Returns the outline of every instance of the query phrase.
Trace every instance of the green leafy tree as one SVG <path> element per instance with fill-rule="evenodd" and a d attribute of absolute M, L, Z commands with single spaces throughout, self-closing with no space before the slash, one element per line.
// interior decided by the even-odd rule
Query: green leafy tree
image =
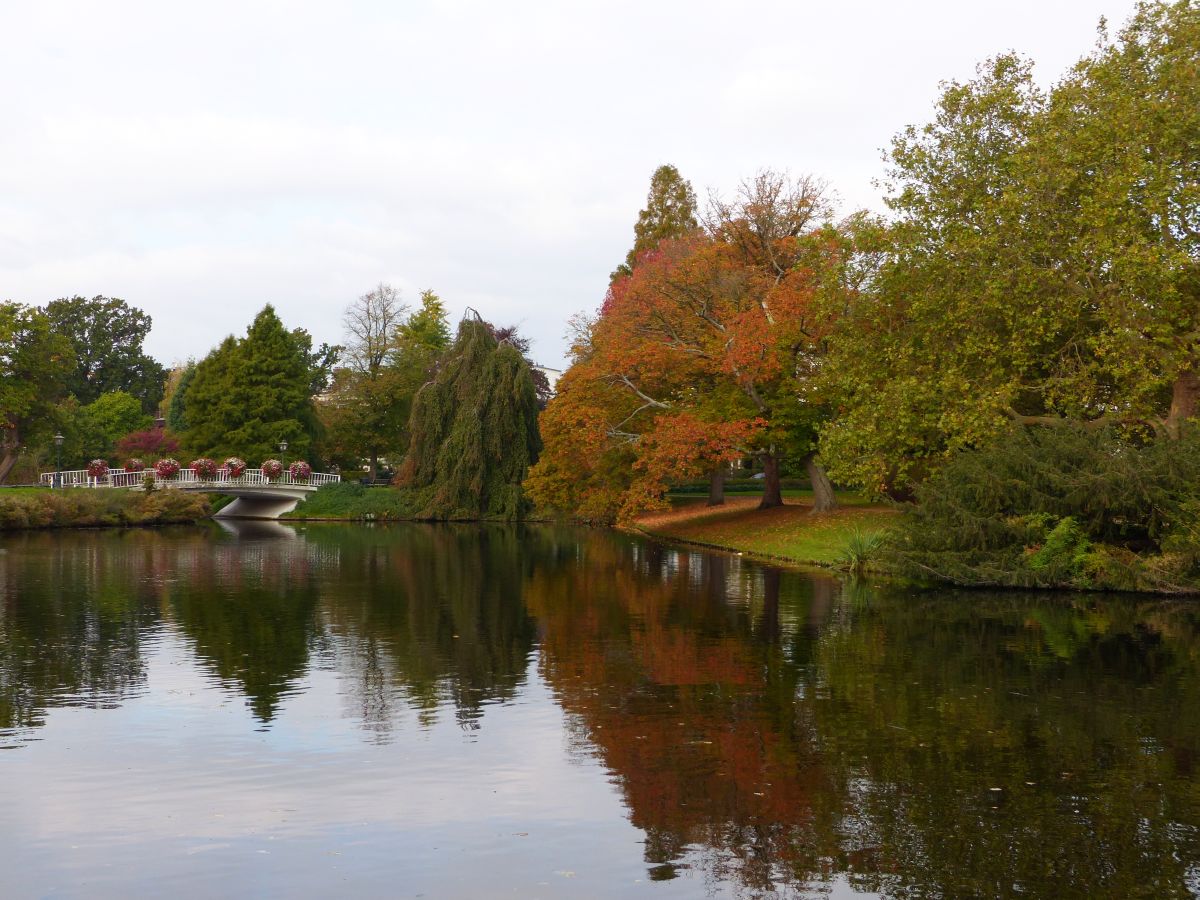
<path fill-rule="evenodd" d="M 67 391 L 73 394 L 85 405 L 107 392 L 122 391 L 138 398 L 145 412 L 154 414 L 162 397 L 166 374 L 164 367 L 144 352 L 143 343 L 151 328 L 151 317 L 120 299 L 98 296 L 91 299 L 76 296 L 68 299 L 58 299 L 47 304 L 46 311 L 54 330 L 71 340 L 74 352 L 74 369 L 67 381 Z"/>
<path fill-rule="evenodd" d="M 241 341 L 230 336 L 197 366 L 196 373 L 185 395 L 187 429 L 182 434 L 185 447 L 196 453 L 217 458 L 234 453 L 257 461 L 276 454 L 280 440 L 289 442 L 289 456 L 307 457 L 317 428 L 310 392 L 312 374 L 306 349 L 284 326 L 269 304 L 259 313 Z"/>
<path fill-rule="evenodd" d="M 334 387 L 319 411 L 326 429 L 324 444 L 331 457 L 356 468 L 362 459 L 368 459 L 372 478 L 377 473 L 381 458 L 401 459 L 406 448 L 413 397 L 428 378 L 438 357 L 450 343 L 444 305 L 432 290 L 422 292 L 420 308 L 409 315 L 395 290 L 382 284 L 352 304 L 345 316 L 347 339 L 346 365 L 335 372 Z"/>
<path fill-rule="evenodd" d="M 1200 82 L 1195 61 L 1200 39 L 1200 15 L 1194 3 L 1143 3 L 1115 42 L 1106 40 L 1047 93 L 1035 86 L 1030 63 L 1010 54 L 991 60 L 971 83 L 947 85 L 932 123 L 905 131 L 893 142 L 889 204 L 896 215 L 886 241 L 887 256 L 868 289 L 855 299 L 832 343 L 833 358 L 825 370 L 842 411 L 823 431 L 822 446 L 838 477 L 880 490 L 917 481 L 959 448 L 985 445 L 1013 424 L 1056 425 L 1068 420 L 1135 425 L 1174 438 L 1200 402 L 1200 226 L 1195 148 L 1200 137 Z"/>
<path fill-rule="evenodd" d="M 109 460 L 110 464 L 117 465 L 124 461 L 114 459 L 117 442 L 126 435 L 150 427 L 152 418 L 144 412 L 141 403 L 125 391 L 106 392 L 90 404 L 80 405 L 72 395 L 58 406 L 58 426 L 65 438 L 62 448 L 62 460 L 66 468 L 81 468 L 91 459 L 100 458 Z"/>
<path fill-rule="evenodd" d="M 65 337 L 55 332 L 47 315 L 39 310 L 11 302 L 0 303 L 0 484 L 4 481 L 15 464 L 22 446 L 34 444 L 48 436 L 53 425 L 53 405 L 63 394 L 71 365 L 72 347 Z"/>
<path fill-rule="evenodd" d="M 344 348 L 340 345 L 333 345 L 323 342 L 314 350 L 312 346 L 312 338 L 305 328 L 297 328 L 291 333 L 304 353 L 309 372 L 309 395 L 315 397 L 327 391 L 332 383 L 334 370 Z"/>
<path fill-rule="evenodd" d="M 509 343 L 497 343 L 489 326 L 476 315 L 461 321 L 457 338 L 441 360 L 436 377 L 416 394 L 410 423 L 411 441 L 397 482 L 415 492 L 420 517 L 434 519 L 520 519 L 528 506 L 520 487 L 529 467 L 535 463 L 542 446 L 537 427 L 537 399 L 529 366 L 518 349 Z"/>
<path fill-rule="evenodd" d="M 670 238 L 680 238 L 699 228 L 696 198 L 690 182 L 683 178 L 674 165 L 662 165 L 652 175 L 645 208 L 640 211 L 634 227 L 635 241 L 624 262 L 612 273 L 612 278 L 628 275 L 637 263 L 640 254 L 657 247 L 661 241 Z"/>

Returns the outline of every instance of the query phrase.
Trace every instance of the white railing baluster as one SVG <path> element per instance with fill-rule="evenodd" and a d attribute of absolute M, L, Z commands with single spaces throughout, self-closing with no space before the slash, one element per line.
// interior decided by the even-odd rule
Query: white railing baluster
<path fill-rule="evenodd" d="M 202 489 L 209 485 L 219 490 L 220 486 L 268 488 L 272 486 L 310 488 L 315 489 L 321 485 L 341 482 L 340 474 L 313 472 L 305 481 L 298 481 L 286 470 L 275 480 L 268 479 L 260 470 L 247 469 L 240 477 L 231 477 L 227 469 L 220 469 L 212 479 L 200 479 L 193 468 L 181 468 L 173 479 L 163 479 L 152 468 L 139 472 L 130 472 L 124 469 L 111 469 L 104 478 L 96 479 L 90 478 L 86 470 L 72 470 L 39 473 L 39 484 L 47 486 L 105 488 L 136 488 L 141 486 L 148 474 L 157 488 Z"/>

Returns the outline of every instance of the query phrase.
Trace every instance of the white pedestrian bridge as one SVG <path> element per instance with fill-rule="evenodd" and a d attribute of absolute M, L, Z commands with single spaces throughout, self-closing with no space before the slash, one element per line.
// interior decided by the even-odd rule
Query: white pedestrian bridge
<path fill-rule="evenodd" d="M 302 480 L 293 478 L 287 470 L 275 478 L 268 478 L 258 469 L 246 469 L 240 476 L 232 477 L 228 469 L 221 468 L 210 478 L 200 478 L 193 468 L 181 468 L 177 474 L 169 478 L 160 477 L 151 467 L 141 472 L 112 469 L 102 478 L 91 478 L 85 470 L 76 470 L 40 473 L 40 481 L 44 486 L 64 488 L 145 490 L 147 477 L 151 478 L 155 489 L 176 490 L 229 495 L 235 499 L 216 513 L 216 517 L 274 519 L 294 509 L 299 502 L 325 484 L 341 482 L 340 475 L 314 472 Z"/>

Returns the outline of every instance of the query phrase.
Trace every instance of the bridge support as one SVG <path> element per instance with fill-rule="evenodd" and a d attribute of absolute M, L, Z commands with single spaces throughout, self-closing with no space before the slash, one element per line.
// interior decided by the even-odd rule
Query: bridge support
<path fill-rule="evenodd" d="M 275 496 L 238 496 L 230 503 L 214 514 L 214 518 L 240 518 L 275 519 L 282 515 L 295 509 L 300 499 Z"/>

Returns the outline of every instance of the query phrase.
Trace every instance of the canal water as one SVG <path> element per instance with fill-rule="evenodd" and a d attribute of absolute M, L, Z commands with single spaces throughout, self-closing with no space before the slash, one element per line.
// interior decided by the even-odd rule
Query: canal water
<path fill-rule="evenodd" d="M 192 897 L 1174 897 L 1200 894 L 1200 606 L 1158 598 L 1007 593 L 915 592 L 760 566 L 735 557 L 675 549 L 607 532 L 547 527 L 451 526 L 292 526 L 265 523 L 165 530 L 26 533 L 0 539 L 0 897 Z"/>

